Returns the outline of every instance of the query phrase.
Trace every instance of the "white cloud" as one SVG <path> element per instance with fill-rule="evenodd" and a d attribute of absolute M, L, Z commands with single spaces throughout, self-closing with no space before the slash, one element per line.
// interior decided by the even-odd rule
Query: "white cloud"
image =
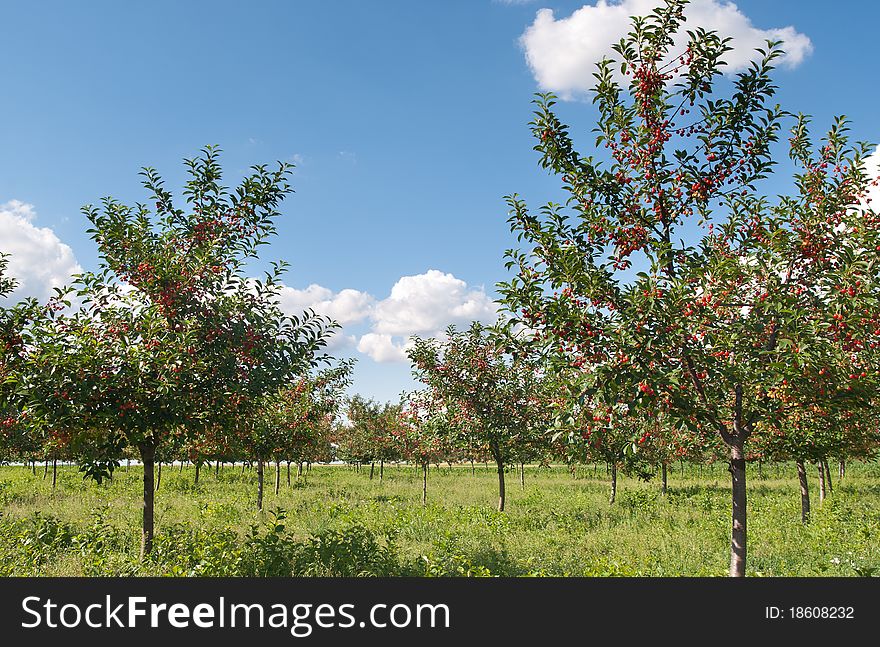
<path fill-rule="evenodd" d="M 328 349 L 353 346 L 377 362 L 408 362 L 406 353 L 411 335 L 427 337 L 442 337 L 444 329 L 450 324 L 465 327 L 475 320 L 490 323 L 497 319 L 497 307 L 482 288 L 469 287 L 466 282 L 449 273 L 432 269 L 422 274 L 402 277 L 392 286 L 388 297 L 380 301 L 368 293 L 352 289 L 346 289 L 336 292 L 314 283 L 302 290 L 283 285 L 280 295 L 280 305 L 287 314 L 298 314 L 308 308 L 334 319 L 344 326 L 328 343 Z M 358 337 L 351 333 L 351 328 L 369 322 L 369 328 Z"/>
<path fill-rule="evenodd" d="M 364 320 L 371 312 L 375 299 L 369 294 L 352 289 L 344 289 L 337 293 L 317 284 L 311 284 L 305 290 L 300 290 L 283 285 L 280 292 L 280 304 L 283 310 L 289 314 L 299 314 L 307 308 L 311 308 L 318 314 L 325 315 L 335 320 L 343 326 Z"/>
<path fill-rule="evenodd" d="M 8 300 L 14 301 L 27 297 L 35 297 L 43 301 L 54 294 L 53 288 L 60 287 L 70 283 L 72 275 L 82 271 L 71 248 L 62 242 L 50 228 L 35 226 L 36 213 L 32 205 L 15 200 L 0 205 L 0 251 L 9 254 L 8 273 L 20 283 Z"/>
<path fill-rule="evenodd" d="M 367 320 L 376 300 L 367 293 L 351 289 L 344 289 L 337 293 L 317 284 L 312 284 L 302 290 L 282 285 L 279 295 L 279 305 L 286 314 L 298 315 L 310 307 L 317 314 L 326 316 L 338 322 L 342 327 L 333 331 L 326 346 L 326 350 L 339 350 L 352 347 L 357 343 L 357 336 L 345 332 L 345 327 Z"/>
<path fill-rule="evenodd" d="M 617 58 L 610 46 L 630 31 L 630 16 L 650 14 L 658 4 L 658 0 L 624 0 L 616 3 L 598 0 L 595 5 L 585 5 L 567 17 L 557 19 L 552 9 L 540 8 L 532 25 L 527 28 L 520 40 L 533 75 L 541 88 L 558 93 L 563 98 L 570 99 L 590 91 L 594 84 L 595 64 L 605 56 Z M 699 27 L 717 31 L 722 37 L 732 37 L 734 50 L 725 54 L 725 72 L 731 74 L 742 70 L 756 57 L 755 48 L 766 46 L 766 40 L 782 40 L 785 53 L 780 64 L 789 67 L 796 67 L 813 49 L 810 39 L 790 26 L 759 30 L 733 3 L 720 0 L 692 0 L 685 8 L 686 21 L 678 37 L 677 49 L 684 50 L 687 29 Z"/>
<path fill-rule="evenodd" d="M 432 269 L 423 274 L 403 277 L 392 287 L 390 296 L 377 304 L 372 314 L 375 333 L 399 336 L 429 333 L 441 330 L 451 323 L 466 324 L 473 320 L 487 321 L 495 319 L 496 306 L 482 289 L 470 289 L 465 282 L 451 274 Z"/>
<path fill-rule="evenodd" d="M 338 329 L 331 331 L 324 349 L 328 351 L 338 351 L 354 347 L 358 341 L 356 336 L 354 335 L 345 334 L 343 330 Z"/>
<path fill-rule="evenodd" d="M 408 361 L 406 353 L 406 349 L 408 342 L 399 342 L 395 343 L 391 335 L 372 333 L 367 333 L 361 337 L 358 343 L 357 350 L 369 356 L 375 361 L 380 363 L 395 362 L 404 362 Z"/>
<path fill-rule="evenodd" d="M 493 322 L 497 317 L 497 307 L 482 288 L 472 288 L 464 281 L 451 274 L 432 269 L 423 274 L 401 277 L 392 288 L 389 297 L 376 304 L 371 314 L 373 324 L 371 332 L 361 338 L 357 348 L 378 362 L 407 361 L 405 353 L 410 335 L 438 337 L 442 335 L 445 328 L 450 324 L 466 326 L 472 321 Z"/>

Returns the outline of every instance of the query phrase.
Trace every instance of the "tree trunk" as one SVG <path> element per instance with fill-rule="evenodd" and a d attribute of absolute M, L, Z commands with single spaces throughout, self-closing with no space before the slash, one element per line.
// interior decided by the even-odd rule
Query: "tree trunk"
<path fill-rule="evenodd" d="M 609 504 L 613 505 L 616 499 L 617 485 L 617 467 L 616 462 L 612 462 L 610 467 L 611 475 L 611 493 L 610 497 Z"/>
<path fill-rule="evenodd" d="M 274 494 L 277 496 L 280 490 L 280 461 L 276 459 L 275 466 L 275 483 Z"/>
<path fill-rule="evenodd" d="M 498 479 L 499 492 L 498 509 L 499 512 L 504 512 L 505 508 L 505 478 L 503 462 L 500 456 L 496 454 L 496 460 Z"/>
<path fill-rule="evenodd" d="M 150 553 L 152 549 L 154 532 L 154 478 L 155 442 L 151 439 L 138 444 L 143 466 L 143 513 L 141 555 L 142 558 Z"/>
<path fill-rule="evenodd" d="M 809 523 L 810 517 L 810 502 L 808 484 L 806 471 L 804 462 L 801 460 L 796 461 L 801 498 L 802 523 L 805 524 Z"/>
<path fill-rule="evenodd" d="M 263 460 L 259 459 L 257 463 L 258 486 L 257 501 L 257 507 L 260 512 L 263 508 L 263 495 L 264 475 Z"/>
<path fill-rule="evenodd" d="M 826 492 L 825 475 L 824 468 L 821 461 L 818 461 L 817 464 L 818 474 L 819 496 L 819 501 L 820 505 L 822 505 L 826 496 Z"/>
<path fill-rule="evenodd" d="M 52 488 L 55 490 L 57 481 L 57 457 L 54 457 L 52 463 L 53 467 L 52 474 Z"/>
<path fill-rule="evenodd" d="M 181 460 L 179 466 L 179 473 L 183 474 L 182 473 L 184 465 L 184 460 Z"/>
<path fill-rule="evenodd" d="M 49 460 L 47 457 L 44 461 L 44 472 L 43 477 L 44 481 L 46 479 L 48 475 Z"/>
<path fill-rule="evenodd" d="M 35 460 L 31 460 L 32 474 L 34 476 L 36 476 L 36 462 Z"/>
<path fill-rule="evenodd" d="M 372 480 L 374 476 L 375 466 L 375 461 L 371 462 L 371 466 L 369 479 Z"/>
<path fill-rule="evenodd" d="M 520 474 L 521 490 L 524 490 L 524 463 L 520 463 Z"/>
<path fill-rule="evenodd" d="M 219 477 L 219 471 L 220 461 L 218 460 L 216 461 L 215 462 L 215 478 Z"/>
<path fill-rule="evenodd" d="M 428 462 L 422 464 L 423 480 L 422 503 L 423 506 L 426 506 L 427 500 L 427 488 L 428 466 Z"/>
<path fill-rule="evenodd" d="M 292 461 L 287 460 L 289 461 L 286 461 L 286 476 L 287 486 L 290 487 L 291 485 L 291 472 L 290 468 L 291 464 Z"/>
<path fill-rule="evenodd" d="M 297 475 L 298 480 L 303 474 L 303 464 L 301 461 L 299 464 L 298 462 Z"/>
<path fill-rule="evenodd" d="M 130 468 L 130 463 L 131 463 L 130 459 L 127 459 L 126 464 L 126 472 L 128 472 Z"/>
<path fill-rule="evenodd" d="M 666 462 L 661 462 L 661 494 L 666 496 L 668 487 L 668 473 L 667 466 Z"/>
<path fill-rule="evenodd" d="M 160 487 L 161 483 L 162 469 L 162 461 L 159 461 L 157 465 L 157 474 L 155 490 L 158 491 Z"/>
<path fill-rule="evenodd" d="M 196 461 L 195 462 L 195 470 L 194 485 L 198 485 L 199 481 L 201 463 L 202 462 L 198 460 Z"/>
<path fill-rule="evenodd" d="M 846 462 L 844 458 L 840 458 L 838 464 L 838 478 L 842 480 L 845 476 L 846 468 Z"/>
<path fill-rule="evenodd" d="M 830 469 L 827 459 L 823 457 L 822 464 L 824 468 L 826 485 L 827 489 L 829 493 L 833 492 L 833 487 Z"/>
<path fill-rule="evenodd" d="M 474 461 L 472 460 L 470 461 L 472 470 L 472 476 L 475 475 L 475 468 Z"/>
<path fill-rule="evenodd" d="M 382 482 L 384 478 L 384 459 L 380 459 L 380 467 L 379 476 L 380 482 Z"/>
<path fill-rule="evenodd" d="M 730 445 L 731 457 L 729 467 L 731 478 L 732 514 L 731 547 L 731 557 L 729 573 L 730 577 L 744 577 L 746 572 L 747 542 L 747 520 L 746 463 L 743 450 L 742 441 Z"/>

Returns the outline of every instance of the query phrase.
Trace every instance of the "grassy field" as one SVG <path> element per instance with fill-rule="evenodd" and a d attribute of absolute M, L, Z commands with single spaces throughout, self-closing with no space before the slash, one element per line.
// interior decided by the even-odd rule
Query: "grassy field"
<path fill-rule="evenodd" d="M 268 471 L 264 514 L 255 511 L 256 473 L 227 465 L 216 477 L 213 469 L 203 468 L 198 486 L 193 484 L 194 469 L 165 466 L 156 501 L 156 545 L 151 557 L 139 561 L 141 470 L 122 465 L 111 482 L 100 485 L 83 480 L 74 466 L 61 466 L 55 491 L 39 466 L 35 477 L 26 466 L 0 466 L 0 575 L 88 575 L 419 575 L 442 576 L 723 576 L 727 573 L 730 519 L 728 477 L 724 467 L 671 469 L 668 495 L 660 496 L 658 483 L 621 478 L 617 503 L 608 504 L 609 485 L 604 467 L 582 467 L 574 479 L 566 468 L 527 467 L 524 490 L 515 471 L 508 475 L 507 513 L 495 512 L 497 476 L 483 466 L 430 469 L 427 507 L 421 506 L 421 473 L 408 466 L 386 466 L 384 480 L 369 480 L 369 467 L 358 472 L 344 466 L 314 466 L 309 474 L 287 486 L 283 465 L 281 492 L 274 496 L 272 470 Z M 793 465 L 749 467 L 749 576 L 848 576 L 880 574 L 880 463 L 854 464 L 821 507 L 813 490 L 813 519 L 807 527 L 800 523 L 800 503 Z"/>

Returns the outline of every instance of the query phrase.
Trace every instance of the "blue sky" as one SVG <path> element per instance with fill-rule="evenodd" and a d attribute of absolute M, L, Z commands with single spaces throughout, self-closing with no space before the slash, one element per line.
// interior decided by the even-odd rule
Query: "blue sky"
<path fill-rule="evenodd" d="M 549 83 L 572 100 L 560 103 L 560 113 L 579 133 L 588 134 L 594 113 L 578 84 L 578 50 L 587 41 L 585 56 L 603 48 L 595 37 L 614 30 L 616 6 L 584 10 L 584 2 L 462 0 L 441 2 L 326 0 L 309 2 L 7 2 L 1 6 L 0 75 L 5 89 L 0 115 L 0 249 L 11 251 L 25 291 L 38 295 L 74 267 L 95 268 L 96 254 L 79 207 L 109 194 L 128 203 L 145 198 L 136 173 L 145 164 L 157 168 L 172 188 L 184 179 L 181 161 L 209 143 L 221 146 L 229 185 L 251 164 L 285 160 L 297 163 L 293 194 L 285 203 L 277 238 L 263 257 L 289 261 L 287 306 L 316 305 L 347 322 L 333 352 L 359 359 L 352 390 L 385 401 L 414 386 L 401 350 L 408 333 L 432 334 L 450 323 L 491 317 L 495 283 L 506 278 L 502 253 L 515 244 L 507 228 L 504 195 L 518 191 L 533 205 L 558 197 L 554 181 L 537 168 L 528 127 L 533 93 Z M 744 36 L 789 26 L 798 59 L 776 72 L 780 102 L 788 109 L 813 114 L 818 132 L 839 112 L 852 117 L 857 138 L 880 140 L 876 119 L 878 52 L 875 35 L 880 8 L 872 2 L 842 3 L 743 0 L 733 8 L 717 0 L 699 0 L 699 10 Z M 624 9 L 643 6 L 644 0 L 624 0 Z M 771 182 L 766 187 L 772 195 L 783 185 Z M 532 28 L 533 39 L 520 40 Z"/>

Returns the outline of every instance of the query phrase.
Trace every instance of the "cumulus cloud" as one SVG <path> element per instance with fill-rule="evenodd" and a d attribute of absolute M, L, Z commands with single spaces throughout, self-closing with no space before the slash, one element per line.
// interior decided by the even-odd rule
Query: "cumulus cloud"
<path fill-rule="evenodd" d="M 339 351 L 354 347 L 358 340 L 356 335 L 345 334 L 342 330 L 337 329 L 332 331 L 331 330 L 326 346 L 323 348 L 328 351 Z"/>
<path fill-rule="evenodd" d="M 623 0 L 619 3 L 598 0 L 595 5 L 584 5 L 569 16 L 557 19 L 552 9 L 540 8 L 532 25 L 527 28 L 520 40 L 530 69 L 542 89 L 558 93 L 562 98 L 571 99 L 590 91 L 594 84 L 595 63 L 606 56 L 617 57 L 610 46 L 630 31 L 630 16 L 650 14 L 657 5 L 657 0 Z M 780 65 L 796 67 L 813 51 L 812 43 L 807 36 L 798 32 L 791 26 L 762 29 L 755 27 L 734 3 L 721 0 L 692 0 L 685 9 L 685 30 L 700 27 L 716 31 L 723 37 L 732 37 L 734 50 L 725 55 L 725 72 L 731 74 L 744 69 L 756 57 L 755 48 L 765 47 L 767 40 L 782 40 L 785 53 Z M 682 31 L 679 35 L 678 49 L 684 49 L 686 36 Z"/>
<path fill-rule="evenodd" d="M 18 287 L 7 300 L 14 301 L 27 297 L 35 297 L 43 301 L 54 294 L 54 289 L 70 283 L 72 275 L 82 272 L 71 248 L 62 242 L 50 228 L 35 226 L 36 215 L 34 206 L 17 200 L 13 200 L 0 205 L 0 251 L 9 254 L 8 273 L 18 281 Z"/>
<path fill-rule="evenodd" d="M 282 309 L 289 314 L 298 314 L 308 308 L 312 309 L 318 314 L 326 315 L 344 326 L 364 320 L 371 312 L 375 299 L 367 293 L 351 289 L 344 289 L 337 293 L 317 284 L 311 284 L 305 290 L 300 290 L 287 286 L 282 286 L 279 297 Z"/>
<path fill-rule="evenodd" d="M 298 315 L 310 308 L 317 314 L 326 316 L 340 324 L 343 328 L 334 330 L 328 341 L 327 350 L 338 350 L 355 346 L 358 337 L 345 331 L 345 327 L 364 321 L 369 315 L 375 302 L 375 298 L 365 292 L 352 289 L 346 289 L 336 292 L 317 284 L 312 284 L 302 290 L 282 285 L 279 294 L 279 304 L 283 311 L 290 315 Z"/>
<path fill-rule="evenodd" d="M 357 347 L 358 351 L 367 355 L 375 361 L 380 363 L 395 362 L 407 362 L 407 357 L 406 352 L 408 345 L 408 341 L 401 341 L 395 342 L 391 335 L 372 333 L 367 333 L 360 338 Z"/>
<path fill-rule="evenodd" d="M 464 324 L 474 320 L 484 320 L 494 319 L 496 311 L 495 305 L 482 289 L 470 289 L 465 282 L 451 274 L 432 269 L 423 274 L 403 277 L 397 281 L 391 290 L 390 296 L 377 304 L 372 314 L 375 332 L 388 335 L 401 336 L 428 333 L 443 329 L 451 323 Z"/>
<path fill-rule="evenodd" d="M 466 282 L 450 274 L 433 269 L 422 274 L 401 277 L 392 288 L 389 296 L 376 304 L 370 316 L 373 323 L 371 332 L 361 337 L 357 349 L 379 362 L 406 361 L 406 351 L 410 335 L 441 336 L 445 328 L 451 324 L 466 326 L 472 321 L 493 322 L 497 316 L 497 307 L 482 288 L 469 287 Z"/>
<path fill-rule="evenodd" d="M 348 288 L 337 292 L 314 283 L 302 290 L 283 285 L 280 295 L 280 305 L 288 314 L 299 314 L 308 307 L 335 320 L 345 327 L 331 339 L 328 349 L 355 346 L 358 351 L 381 363 L 408 361 L 406 354 L 412 334 L 427 337 L 442 337 L 444 330 L 450 323 L 465 327 L 472 321 L 493 322 L 497 316 L 496 305 L 482 288 L 472 287 L 452 274 L 432 269 L 422 274 L 402 277 L 392 286 L 389 296 L 379 301 L 368 293 Z M 360 325 L 363 333 L 357 336 L 351 331 Z"/>

